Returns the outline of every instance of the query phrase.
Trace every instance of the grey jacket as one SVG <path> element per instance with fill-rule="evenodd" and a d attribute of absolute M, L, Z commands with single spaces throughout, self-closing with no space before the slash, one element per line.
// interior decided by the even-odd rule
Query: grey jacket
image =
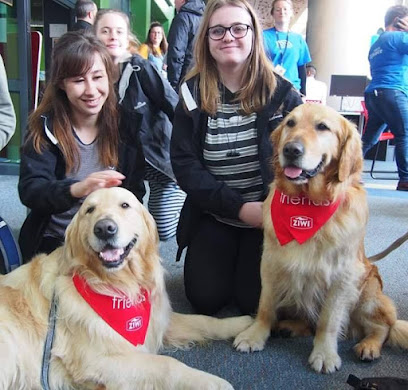
<path fill-rule="evenodd" d="M 16 123 L 16 118 L 8 87 L 7 81 L 7 77 L 2 57 L 0 55 L 0 150 L 4 148 L 11 138 L 15 131 Z"/>

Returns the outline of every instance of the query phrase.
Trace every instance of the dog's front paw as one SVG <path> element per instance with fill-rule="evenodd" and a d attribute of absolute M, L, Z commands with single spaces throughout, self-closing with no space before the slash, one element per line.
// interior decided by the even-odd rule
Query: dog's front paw
<path fill-rule="evenodd" d="M 379 358 L 380 356 L 381 348 L 382 346 L 378 341 L 374 340 L 362 340 L 362 341 L 354 346 L 354 349 L 356 353 L 357 357 L 364 361 L 372 361 Z"/>
<path fill-rule="evenodd" d="M 265 343 L 270 333 L 270 329 L 266 329 L 259 324 L 256 321 L 253 325 L 238 335 L 235 339 L 233 344 L 236 349 L 241 352 L 251 352 L 260 351 L 264 349 Z"/>
<path fill-rule="evenodd" d="M 222 320 L 224 321 L 228 321 L 227 325 L 228 325 L 229 338 L 231 337 L 235 337 L 245 330 L 249 328 L 254 322 L 254 318 L 248 315 L 244 316 L 242 316 L 229 318 Z"/>
<path fill-rule="evenodd" d="M 341 361 L 340 357 L 335 350 L 332 350 L 323 348 L 315 347 L 312 352 L 309 358 L 309 364 L 311 365 L 312 369 L 319 373 L 334 373 L 335 371 L 340 369 L 341 365 Z"/>

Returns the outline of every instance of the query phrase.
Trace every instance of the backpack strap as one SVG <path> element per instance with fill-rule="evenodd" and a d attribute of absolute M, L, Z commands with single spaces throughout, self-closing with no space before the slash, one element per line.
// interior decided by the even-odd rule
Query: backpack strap
<path fill-rule="evenodd" d="M 119 104 L 121 104 L 125 96 L 127 88 L 128 88 L 130 81 L 131 76 L 133 72 L 137 72 L 141 70 L 140 66 L 138 65 L 132 65 L 131 62 L 128 62 L 123 71 L 119 82 L 118 90 L 119 100 Z"/>

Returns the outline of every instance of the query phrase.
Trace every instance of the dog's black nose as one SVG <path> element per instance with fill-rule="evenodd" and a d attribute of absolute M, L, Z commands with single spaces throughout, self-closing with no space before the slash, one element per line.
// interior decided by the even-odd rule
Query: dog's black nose
<path fill-rule="evenodd" d="M 104 240 L 108 239 L 112 237 L 116 234 L 118 230 L 118 226 L 117 225 L 113 220 L 107 218 L 99 221 L 95 224 L 94 229 L 94 235 L 100 239 L 104 239 Z"/>
<path fill-rule="evenodd" d="M 298 142 L 290 142 L 285 145 L 283 149 L 283 153 L 284 157 L 291 161 L 295 160 L 300 157 L 304 154 L 304 145 Z"/>

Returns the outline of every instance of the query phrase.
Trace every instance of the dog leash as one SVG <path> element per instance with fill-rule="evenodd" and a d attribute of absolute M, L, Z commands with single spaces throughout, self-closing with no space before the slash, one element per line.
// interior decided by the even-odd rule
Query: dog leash
<path fill-rule="evenodd" d="M 41 377 L 41 385 L 43 390 L 50 390 L 49 381 L 49 370 L 51 355 L 51 351 L 53 343 L 55 332 L 56 319 L 56 315 L 58 303 L 58 299 L 54 291 L 52 298 L 51 303 L 48 320 L 48 327 L 47 334 L 44 346 L 43 356 L 42 360 Z"/>

